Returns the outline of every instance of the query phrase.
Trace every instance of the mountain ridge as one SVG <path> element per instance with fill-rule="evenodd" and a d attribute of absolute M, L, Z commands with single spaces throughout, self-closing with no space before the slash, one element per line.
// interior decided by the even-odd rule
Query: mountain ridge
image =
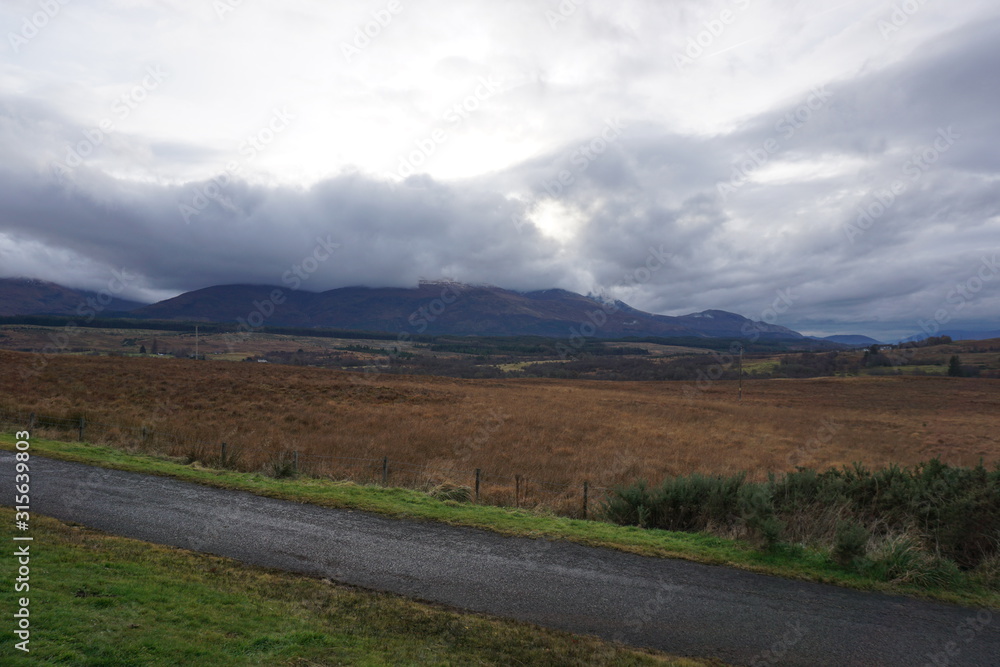
<path fill-rule="evenodd" d="M 130 312 L 149 304 L 122 299 L 114 296 L 109 292 L 101 293 L 70 288 L 48 281 L 26 278 L 0 278 L 0 316 L 41 315 L 77 315 L 85 317 L 93 313 Z"/>
<path fill-rule="evenodd" d="M 868 347 L 872 345 L 882 345 L 882 342 L 868 336 L 862 335 L 848 335 L 834 335 L 816 339 L 820 340 L 832 342 L 853 347 Z"/>
<path fill-rule="evenodd" d="M 558 337 L 577 335 L 601 338 L 657 336 L 730 337 L 805 340 L 802 335 L 787 328 L 760 323 L 726 311 L 709 311 L 678 317 L 646 313 L 619 301 L 607 301 L 557 288 L 520 292 L 489 285 L 470 285 L 449 281 L 421 281 L 416 288 L 375 288 L 360 286 L 339 288 L 322 292 L 291 291 L 268 285 L 233 285 L 202 288 L 134 311 L 137 317 L 173 320 L 238 321 L 253 329 L 262 325 L 323 327 L 424 334 L 489 335 L 535 335 Z"/>
<path fill-rule="evenodd" d="M 734 338 L 797 341 L 812 340 L 791 329 L 754 321 L 737 314 L 719 310 L 707 310 L 679 317 L 643 312 L 621 301 L 611 301 L 558 288 L 521 292 L 490 285 L 471 285 L 448 280 L 434 281 L 421 280 L 415 288 L 350 286 L 316 293 L 273 285 L 236 284 L 206 287 L 149 305 L 114 298 L 99 312 L 124 314 L 133 318 L 177 321 L 236 322 L 247 331 L 266 326 L 320 328 L 374 331 L 414 335 L 465 335 L 498 336 L 527 335 L 597 338 L 651 337 Z M 0 279 L 0 315 L 82 315 L 81 306 L 99 295 L 40 281 Z"/>

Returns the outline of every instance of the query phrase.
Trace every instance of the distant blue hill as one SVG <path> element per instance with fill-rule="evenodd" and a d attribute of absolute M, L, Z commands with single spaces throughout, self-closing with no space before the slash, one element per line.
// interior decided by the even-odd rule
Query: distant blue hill
<path fill-rule="evenodd" d="M 984 331 L 956 330 L 943 330 L 936 334 L 936 336 L 950 336 L 954 341 L 969 340 L 986 340 L 1000 338 L 1000 330 Z M 922 333 L 903 339 L 903 342 L 914 342 L 924 340 L 929 337 L 926 333 Z"/>
<path fill-rule="evenodd" d="M 881 342 L 867 336 L 861 335 L 835 335 L 817 339 L 854 347 L 868 347 L 874 344 L 882 344 Z"/>

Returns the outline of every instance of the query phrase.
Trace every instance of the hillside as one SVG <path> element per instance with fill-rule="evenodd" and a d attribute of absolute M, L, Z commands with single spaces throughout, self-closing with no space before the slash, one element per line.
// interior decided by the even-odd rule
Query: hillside
<path fill-rule="evenodd" d="M 490 335 L 536 335 L 568 339 L 576 335 L 601 338 L 642 337 L 747 337 L 751 335 L 778 340 L 798 340 L 804 337 L 788 329 L 756 322 L 732 313 L 712 311 L 681 317 L 656 315 L 637 310 L 620 301 L 608 306 L 597 299 L 558 289 L 522 293 L 491 286 L 476 286 L 445 282 L 423 282 L 416 288 L 384 288 L 350 287 L 315 293 L 288 290 L 272 286 L 231 285 L 205 288 L 136 310 L 134 316 L 161 320 L 244 321 L 252 325 L 322 327 L 416 334 Z M 272 297 L 280 291 L 279 304 Z"/>
<path fill-rule="evenodd" d="M 834 335 L 822 338 L 822 340 L 849 346 L 854 347 L 868 347 L 872 345 L 881 345 L 880 341 L 864 335 Z"/>
<path fill-rule="evenodd" d="M 35 315 L 77 315 L 94 307 L 88 303 L 88 298 L 100 305 L 98 293 L 68 288 L 54 283 L 38 280 L 19 278 L 0 278 L 0 316 Z M 128 312 L 143 307 L 142 303 L 115 298 L 104 306 L 103 312 Z"/>

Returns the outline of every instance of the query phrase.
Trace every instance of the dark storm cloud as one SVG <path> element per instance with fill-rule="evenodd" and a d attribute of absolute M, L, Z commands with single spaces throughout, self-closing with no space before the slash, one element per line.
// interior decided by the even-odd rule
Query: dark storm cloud
<path fill-rule="evenodd" d="M 4 203 L 4 229 L 115 267 L 124 267 L 147 276 L 149 288 L 179 291 L 230 283 L 280 284 L 288 271 L 314 253 L 314 248 L 338 243 L 340 247 L 302 286 L 317 291 L 347 285 L 414 285 L 422 277 L 434 278 L 449 273 L 465 277 L 506 275 L 516 257 L 520 286 L 558 283 L 560 271 L 545 262 L 549 243 L 524 232 L 523 243 L 511 220 L 518 208 L 496 193 L 470 188 L 458 189 L 420 177 L 395 187 L 354 173 L 323 181 L 308 189 L 257 186 L 234 182 L 211 204 L 185 222 L 179 206 L 192 200 L 202 184 L 170 187 L 117 181 L 82 168 L 65 177 L 6 168 L 0 190 Z M 54 266 L 49 279 L 59 281 L 59 270 Z"/>
<path fill-rule="evenodd" d="M 990 323 L 1000 311 L 1000 275 L 959 299 L 955 290 L 978 276 L 983 261 L 1000 251 L 1000 200 L 997 193 L 1000 90 L 992 73 L 1000 70 L 999 25 L 991 20 L 946 35 L 894 65 L 837 81 L 817 81 L 726 133 L 709 136 L 679 133 L 647 118 L 617 117 L 551 152 L 494 174 L 445 183 L 420 175 L 395 185 L 363 173 L 348 172 L 303 188 L 232 181 L 193 214 L 183 212 L 211 182 L 178 185 L 118 179 L 99 169 L 100 158 L 60 176 L 50 168 L 86 132 L 38 100 L 10 97 L 0 103 L 0 143 L 6 160 L 0 168 L 0 252 L 13 257 L 12 243 L 57 250 L 87 260 L 90 273 L 124 267 L 143 275 L 142 289 L 175 292 L 231 283 L 277 284 L 324 242 L 341 246 L 301 286 L 312 291 L 355 284 L 412 286 L 421 278 L 448 277 L 521 289 L 563 287 L 580 291 L 615 291 L 638 307 L 671 315 L 717 307 L 758 318 L 781 291 L 794 293 L 794 304 L 779 325 L 809 329 L 893 335 L 914 329 L 944 309 L 954 323 Z M 179 162 L 212 162 L 216 155 L 193 146 L 157 143 L 126 136 L 102 149 Z M 525 221 L 546 202 L 557 202 L 571 213 L 577 228 L 560 243 Z M 80 280 L 78 269 L 38 265 L 37 276 L 58 282 Z M 641 271 L 651 252 L 668 253 L 671 260 L 647 276 Z M 905 190 L 884 199 L 898 180 Z"/>

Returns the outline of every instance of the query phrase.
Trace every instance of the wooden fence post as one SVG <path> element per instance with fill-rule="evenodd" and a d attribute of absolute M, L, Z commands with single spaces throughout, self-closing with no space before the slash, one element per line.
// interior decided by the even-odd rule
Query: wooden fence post
<path fill-rule="evenodd" d="M 297 450 L 293 451 L 293 472 L 298 475 L 299 465 L 299 454 Z"/>
<path fill-rule="evenodd" d="M 586 519 L 588 512 L 588 497 L 589 485 L 588 481 L 584 481 L 583 488 L 583 518 Z"/>
<path fill-rule="evenodd" d="M 521 488 L 521 475 L 515 475 L 515 480 L 516 484 L 515 491 L 515 507 L 519 507 L 520 494 Z"/>
<path fill-rule="evenodd" d="M 481 469 L 477 468 L 475 471 L 475 502 L 478 503 L 480 495 L 480 489 Z"/>
<path fill-rule="evenodd" d="M 85 426 L 85 418 L 81 416 L 79 422 L 79 442 L 83 442 L 84 438 Z"/>
<path fill-rule="evenodd" d="M 382 474 L 382 485 L 387 487 L 388 471 L 388 458 L 386 455 L 383 459 Z"/>
<path fill-rule="evenodd" d="M 227 446 L 225 442 L 221 442 L 221 466 L 224 467 L 226 466 L 227 456 Z"/>
<path fill-rule="evenodd" d="M 29 431 L 34 430 L 36 423 L 36 413 L 31 411 L 29 418 L 28 429 Z"/>

